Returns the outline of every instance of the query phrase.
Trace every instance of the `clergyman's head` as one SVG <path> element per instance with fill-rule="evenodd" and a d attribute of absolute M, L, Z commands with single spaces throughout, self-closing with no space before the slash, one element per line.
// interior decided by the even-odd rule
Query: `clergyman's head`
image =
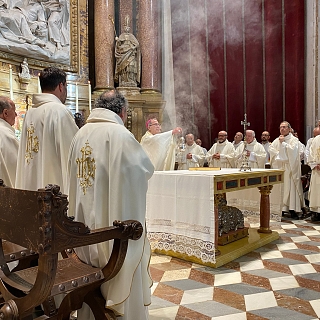
<path fill-rule="evenodd" d="M 255 138 L 255 132 L 252 130 L 246 130 L 246 142 L 250 144 Z"/>
<path fill-rule="evenodd" d="M 94 108 L 104 108 L 109 110 L 117 114 L 122 120 L 125 123 L 127 119 L 127 111 L 128 103 L 126 99 L 119 91 L 115 90 L 109 90 L 111 91 L 106 91 L 100 95 L 100 97 L 96 99 L 95 103 Z"/>
<path fill-rule="evenodd" d="M 161 125 L 157 119 L 158 118 L 150 118 L 146 123 L 147 130 L 152 134 L 154 135 L 160 133 L 161 133 Z"/>
<path fill-rule="evenodd" d="M 234 140 L 236 144 L 240 143 L 241 142 L 243 138 L 243 134 L 241 132 L 237 132 L 235 135 Z"/>
<path fill-rule="evenodd" d="M 279 129 L 280 129 L 280 134 L 286 136 L 290 133 L 291 129 L 291 125 L 286 121 L 282 121 L 284 122 L 281 122 Z"/>
<path fill-rule="evenodd" d="M 227 138 L 227 136 L 228 136 L 226 131 L 220 131 L 218 134 L 218 142 L 221 143 L 225 142 Z"/>
<path fill-rule="evenodd" d="M 8 98 L 4 96 L 0 96 L 0 118 L 2 119 L 12 126 L 14 125 L 16 116 L 17 116 L 16 109 L 14 102 Z"/>
<path fill-rule="evenodd" d="M 270 138 L 270 133 L 268 131 L 264 131 L 263 133 L 262 131 L 261 137 L 261 141 L 264 143 L 268 142 Z"/>
<path fill-rule="evenodd" d="M 41 89 L 43 93 L 50 93 L 55 95 L 59 98 L 62 103 L 65 103 L 67 96 L 67 88 L 66 73 L 62 70 L 58 68 L 54 67 L 48 67 L 41 71 L 39 77 Z"/>
<path fill-rule="evenodd" d="M 188 146 L 192 146 L 194 143 L 194 135 L 191 133 L 190 133 L 186 135 L 186 142 Z"/>

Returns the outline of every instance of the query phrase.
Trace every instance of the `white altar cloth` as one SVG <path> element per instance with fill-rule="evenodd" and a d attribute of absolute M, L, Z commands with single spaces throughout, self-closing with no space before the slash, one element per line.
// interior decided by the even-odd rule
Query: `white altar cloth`
<path fill-rule="evenodd" d="M 220 175 L 226 175 L 239 174 L 239 169 L 232 169 L 228 168 L 214 171 L 190 171 L 186 170 L 172 171 L 156 171 L 153 176 L 149 181 L 149 186 L 147 194 L 147 211 L 146 216 L 148 236 L 152 250 L 167 252 L 172 251 L 179 254 L 183 258 L 184 255 L 195 257 L 203 262 L 215 263 L 215 228 L 214 205 L 214 178 Z M 260 205 L 260 194 L 258 188 L 253 186 L 242 190 L 227 190 L 233 192 L 227 192 L 228 205 L 232 205 L 236 206 L 240 209 L 254 212 L 259 215 Z M 280 196 L 281 192 L 275 192 L 275 196 L 272 198 L 273 192 L 279 190 L 279 184 L 275 184 L 270 199 L 271 214 L 281 214 L 281 209 Z M 263 172 L 266 169 L 252 169 L 252 172 L 257 171 Z M 245 176 L 247 173 L 241 173 Z"/>
<path fill-rule="evenodd" d="M 150 180 L 147 195 L 147 223 L 148 237 L 150 241 L 152 250 L 156 249 L 168 251 L 172 250 L 182 255 L 194 256 L 205 262 L 215 262 L 214 249 L 214 234 L 215 230 L 214 211 L 214 175 L 222 171 L 196 171 L 181 170 L 177 171 L 156 171 Z"/>

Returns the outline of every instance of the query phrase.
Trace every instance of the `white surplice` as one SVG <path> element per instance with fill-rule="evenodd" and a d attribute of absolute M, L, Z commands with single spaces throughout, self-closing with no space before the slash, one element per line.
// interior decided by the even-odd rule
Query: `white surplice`
<path fill-rule="evenodd" d="M 301 212 L 301 208 L 304 207 L 303 191 L 302 187 L 301 178 L 301 170 L 300 153 L 299 140 L 290 133 L 285 137 L 284 143 L 280 143 L 279 138 L 274 140 L 269 148 L 270 156 L 270 163 L 272 168 L 280 169 L 284 169 L 283 198 L 283 211 L 293 210 L 297 212 Z"/>
<path fill-rule="evenodd" d="M 5 185 L 9 187 L 15 187 L 16 170 L 19 142 L 15 135 L 14 128 L 8 123 L 4 120 L 0 118 L 0 179 L 2 179 Z"/>
<path fill-rule="evenodd" d="M 55 95 L 46 93 L 33 94 L 33 107 L 27 111 L 23 124 L 18 156 L 16 183 L 16 188 L 31 190 L 36 190 L 40 188 L 44 188 L 47 184 L 56 184 L 60 186 L 62 193 L 67 193 L 66 184 L 67 186 L 67 165 L 69 148 L 72 140 L 75 134 L 78 130 L 71 112 L 67 108 Z"/>
<path fill-rule="evenodd" d="M 150 287 L 152 283 L 148 271 L 150 255 L 150 247 L 146 234 L 145 224 L 146 204 L 146 194 L 148 186 L 148 182 L 154 171 L 153 165 L 141 146 L 130 132 L 125 127 L 120 117 L 113 112 L 103 108 L 96 108 L 91 112 L 86 125 L 81 128 L 74 138 L 70 150 L 68 166 L 68 174 L 70 178 L 69 197 L 69 214 L 74 215 L 76 220 L 83 222 L 92 229 L 111 226 L 113 221 L 134 219 L 141 222 L 144 229 L 142 237 L 136 241 L 129 241 L 128 250 L 123 266 L 118 274 L 112 279 L 100 287 L 108 306 L 124 316 L 120 319 L 133 320 L 142 320 L 147 319 L 147 307 L 151 302 Z M 112 241 L 75 249 L 78 255 L 82 261 L 97 266 L 104 266 L 108 260 L 112 247 Z M 83 308 L 78 313 L 78 319 L 85 320 L 91 319 L 88 308 Z M 85 166 L 81 166 L 82 161 L 86 162 Z"/>
<path fill-rule="evenodd" d="M 175 161 L 175 157 L 176 139 L 171 130 L 171 131 L 161 133 L 153 135 L 148 130 L 142 138 L 140 143 L 143 148 L 149 157 L 156 171 L 165 171 L 174 169 Z"/>
<path fill-rule="evenodd" d="M 207 153 L 206 155 L 206 159 L 209 163 L 209 167 L 231 168 L 235 168 L 235 150 L 233 144 L 226 139 L 223 143 L 219 143 L 219 142 L 215 143 Z M 212 159 L 213 154 L 217 153 L 217 151 L 220 155 L 220 159 L 219 160 L 215 159 Z"/>
<path fill-rule="evenodd" d="M 250 156 L 248 158 L 249 164 L 251 168 L 265 168 L 266 152 L 263 146 L 254 138 L 254 139 L 251 143 L 247 143 L 246 148 L 250 152 Z M 244 149 L 244 144 L 241 145 L 241 146 L 236 149 L 235 154 L 236 164 L 238 168 L 240 168 L 242 163 L 242 157 Z"/>
<path fill-rule="evenodd" d="M 194 142 L 191 146 L 190 146 L 186 144 L 184 150 L 179 152 L 176 159 L 178 163 L 178 170 L 188 170 L 189 168 L 193 168 L 203 166 L 204 159 L 205 155 L 202 147 L 201 147 Z M 192 158 L 187 160 L 186 156 L 190 153 L 192 154 Z"/>
<path fill-rule="evenodd" d="M 309 197 L 309 206 L 311 211 L 320 213 L 320 198 L 319 194 L 320 190 L 320 171 L 315 169 L 316 165 L 320 165 L 320 137 L 319 135 L 315 137 L 312 140 L 310 147 L 310 152 L 308 158 L 308 163 L 312 170 L 311 179 L 310 178 Z"/>

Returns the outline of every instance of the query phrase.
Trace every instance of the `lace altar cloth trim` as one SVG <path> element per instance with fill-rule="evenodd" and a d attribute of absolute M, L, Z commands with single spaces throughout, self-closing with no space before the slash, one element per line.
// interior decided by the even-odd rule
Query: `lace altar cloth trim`
<path fill-rule="evenodd" d="M 184 254 L 191 257 L 193 256 L 199 259 L 204 263 L 215 263 L 215 256 L 214 243 L 209 241 L 205 241 L 198 239 L 188 237 L 184 236 L 171 234 L 162 232 L 149 232 L 147 233 L 150 243 L 152 251 L 156 250 L 173 251 L 183 255 Z"/>
<path fill-rule="evenodd" d="M 192 224 L 185 222 L 177 221 L 166 219 L 147 219 L 147 224 L 149 229 L 156 226 L 163 226 L 173 228 L 177 230 L 181 229 L 182 230 L 186 230 L 204 234 L 209 235 L 214 233 L 214 232 L 210 226 L 204 226 L 193 224 Z"/>

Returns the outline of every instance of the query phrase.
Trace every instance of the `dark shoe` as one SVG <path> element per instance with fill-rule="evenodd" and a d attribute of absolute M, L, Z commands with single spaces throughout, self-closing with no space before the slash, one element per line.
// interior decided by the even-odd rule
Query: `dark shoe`
<path fill-rule="evenodd" d="M 291 217 L 291 219 L 298 220 L 299 220 L 299 217 L 297 213 L 293 210 L 289 210 Z"/>
<path fill-rule="evenodd" d="M 312 222 L 316 221 L 320 221 L 320 214 L 316 212 L 311 212 L 311 221 L 314 221 Z"/>
<path fill-rule="evenodd" d="M 304 207 L 303 209 L 302 207 L 302 214 L 301 219 L 305 219 L 311 216 L 311 213 L 309 208 L 308 207 Z"/>

